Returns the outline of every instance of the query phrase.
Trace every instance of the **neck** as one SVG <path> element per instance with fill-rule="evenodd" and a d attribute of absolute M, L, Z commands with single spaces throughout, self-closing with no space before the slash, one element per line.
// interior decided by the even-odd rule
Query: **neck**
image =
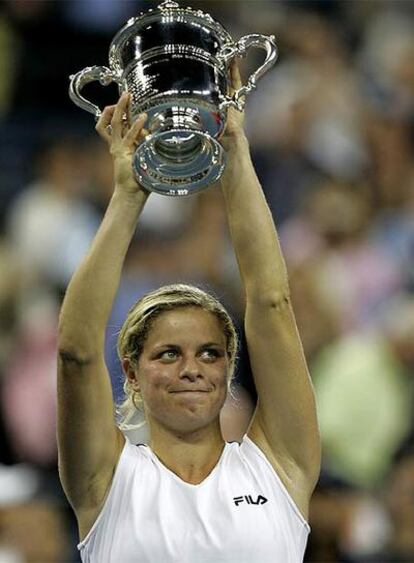
<path fill-rule="evenodd" d="M 185 434 L 163 427 L 153 421 L 148 421 L 151 435 L 150 446 L 152 450 L 164 465 L 185 481 L 196 484 L 204 480 L 217 464 L 225 444 L 221 432 L 219 419 L 207 427 Z"/>

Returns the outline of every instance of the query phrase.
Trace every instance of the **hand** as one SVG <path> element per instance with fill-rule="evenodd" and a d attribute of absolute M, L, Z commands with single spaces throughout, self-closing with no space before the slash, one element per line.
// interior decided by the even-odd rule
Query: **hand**
<path fill-rule="evenodd" d="M 220 141 L 225 150 L 228 151 L 233 147 L 235 139 L 240 136 L 244 138 L 244 125 L 245 115 L 244 111 L 241 112 L 237 109 L 231 106 L 228 111 L 227 122 L 224 133 Z M 233 59 L 231 63 L 230 70 L 231 84 L 230 95 L 232 95 L 243 86 L 238 63 L 236 59 Z"/>
<path fill-rule="evenodd" d="M 143 127 L 147 118 L 146 114 L 140 115 L 136 121 L 130 126 L 127 119 L 130 100 L 130 94 L 124 92 L 116 105 L 108 106 L 104 109 L 95 129 L 104 140 L 108 143 L 110 152 L 112 156 L 114 164 L 114 176 L 115 188 L 124 191 L 131 193 L 135 193 L 145 191 L 136 180 L 133 170 L 132 162 L 132 158 L 137 146 L 142 142 L 149 133 Z"/>

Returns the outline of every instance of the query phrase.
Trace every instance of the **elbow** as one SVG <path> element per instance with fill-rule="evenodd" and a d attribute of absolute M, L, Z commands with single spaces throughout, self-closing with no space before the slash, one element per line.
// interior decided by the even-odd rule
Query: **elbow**
<path fill-rule="evenodd" d="M 104 350 L 104 343 L 98 338 L 90 338 L 92 337 L 81 333 L 81 331 L 68 331 L 59 329 L 59 333 L 57 345 L 58 360 L 66 365 L 73 365 L 84 366 L 94 362 L 96 358 L 102 355 Z"/>
<path fill-rule="evenodd" d="M 291 300 L 290 291 L 288 286 L 279 290 L 273 290 L 269 292 L 264 291 L 255 293 L 251 296 L 247 295 L 247 303 L 251 305 L 259 306 L 264 309 L 279 310 L 291 305 Z"/>
<path fill-rule="evenodd" d="M 268 307 L 275 310 L 283 308 L 291 305 L 291 299 L 289 290 L 288 288 L 283 291 L 277 292 L 268 296 L 266 300 Z"/>
<path fill-rule="evenodd" d="M 94 359 L 92 355 L 85 354 L 85 352 L 81 350 L 74 348 L 59 346 L 58 349 L 58 358 L 61 363 L 66 366 L 72 366 L 83 367 L 89 364 L 93 363 Z"/>

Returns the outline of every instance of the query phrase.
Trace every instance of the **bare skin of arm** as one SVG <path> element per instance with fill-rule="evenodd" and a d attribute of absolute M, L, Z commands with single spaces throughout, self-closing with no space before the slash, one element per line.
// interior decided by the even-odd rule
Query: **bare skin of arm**
<path fill-rule="evenodd" d="M 291 304 L 287 272 L 273 219 L 254 169 L 250 156 L 249 145 L 243 130 L 243 114 L 233 109 L 229 112 L 228 124 L 222 143 L 227 152 L 228 162 L 221 184 L 225 201 L 231 236 L 241 275 L 246 298 L 245 327 L 246 336 L 252 370 L 258 394 L 258 405 L 248 432 L 249 437 L 263 450 L 305 518 L 308 516 L 309 501 L 320 471 L 320 443 L 313 390 Z M 232 66 L 233 88 L 241 87 L 240 75 L 236 65 Z"/>
<path fill-rule="evenodd" d="M 58 353 L 58 425 L 59 471 L 62 485 L 78 519 L 81 538 L 87 533 L 100 510 L 112 480 L 113 474 L 124 444 L 124 437 L 115 425 L 111 384 L 104 360 L 104 346 L 105 330 L 119 283 L 124 259 L 135 230 L 137 222 L 148 195 L 136 182 L 132 173 L 131 156 L 136 146 L 147 133 L 143 128 L 145 117 L 139 120 L 130 128 L 123 124 L 122 117 L 127 111 L 129 100 L 128 95 L 123 95 L 116 106 L 111 106 L 105 109 L 96 127 L 97 131 L 108 142 L 114 162 L 115 189 L 104 218 L 88 253 L 74 275 L 68 287 L 62 307 L 59 322 Z M 110 123 L 112 128 L 111 136 L 106 128 Z"/>

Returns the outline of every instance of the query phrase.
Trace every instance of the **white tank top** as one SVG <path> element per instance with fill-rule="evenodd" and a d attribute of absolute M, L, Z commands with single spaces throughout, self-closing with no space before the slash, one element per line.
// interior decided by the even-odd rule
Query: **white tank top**
<path fill-rule="evenodd" d="M 163 465 L 147 445 L 133 445 L 127 440 L 124 447 L 107 497 L 101 512 L 87 536 L 78 546 L 83 563 L 302 563 L 310 528 L 262 451 L 246 436 L 241 444 L 235 442 L 227 443 L 216 466 L 203 482 L 197 485 L 187 483 Z"/>

